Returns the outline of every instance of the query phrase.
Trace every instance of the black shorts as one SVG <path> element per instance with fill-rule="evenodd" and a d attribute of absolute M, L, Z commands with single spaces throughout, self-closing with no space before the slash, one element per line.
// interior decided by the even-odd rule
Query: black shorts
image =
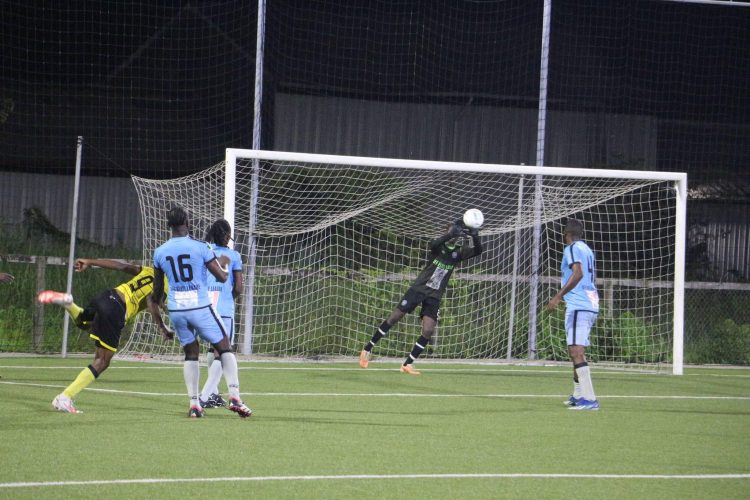
<path fill-rule="evenodd" d="M 99 347 L 115 352 L 117 351 L 121 333 L 125 325 L 125 320 L 126 306 L 120 295 L 114 290 L 105 290 L 91 299 L 88 305 L 81 314 L 84 317 L 88 318 L 92 317 L 90 325 L 90 338 L 94 340 L 95 344 Z"/>
<path fill-rule="evenodd" d="M 421 304 L 420 317 L 426 316 L 438 321 L 439 317 L 439 311 L 440 299 L 430 296 L 423 292 L 411 286 L 398 305 L 398 309 L 405 313 L 409 313 L 415 310 L 416 307 Z"/>

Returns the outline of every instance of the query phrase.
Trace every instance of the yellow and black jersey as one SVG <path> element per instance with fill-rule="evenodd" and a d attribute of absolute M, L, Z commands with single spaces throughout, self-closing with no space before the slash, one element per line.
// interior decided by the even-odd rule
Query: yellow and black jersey
<path fill-rule="evenodd" d="M 116 287 L 115 290 L 121 294 L 124 300 L 126 306 L 125 317 L 125 322 L 130 320 L 147 307 L 147 297 L 153 292 L 154 286 L 154 267 L 143 266 L 140 273 L 135 276 L 130 280 Z M 165 278 L 164 288 L 165 292 L 169 289 Z"/>

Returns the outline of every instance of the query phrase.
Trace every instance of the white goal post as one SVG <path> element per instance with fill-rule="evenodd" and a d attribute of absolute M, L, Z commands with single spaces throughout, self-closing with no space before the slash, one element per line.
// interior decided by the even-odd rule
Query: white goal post
<path fill-rule="evenodd" d="M 480 208 L 486 217 L 481 233 L 484 254 L 458 266 L 442 302 L 438 333 L 422 357 L 430 359 L 529 360 L 567 360 L 562 310 L 549 314 L 542 310 L 551 296 L 559 290 L 563 224 L 570 216 L 584 221 L 585 239 L 596 253 L 601 310 L 587 355 L 594 362 L 624 366 L 671 367 L 673 374 L 682 374 L 684 284 L 687 176 L 683 173 L 519 166 L 390 159 L 253 150 L 227 149 L 225 162 L 192 176 L 164 181 L 133 178 L 141 205 L 144 228 L 144 259 L 150 259 L 153 249 L 167 238 L 163 212 L 172 204 L 180 204 L 190 212 L 194 235 L 199 238 L 216 217 L 229 219 L 235 233 L 235 247 L 245 258 L 246 289 L 237 316 L 239 353 L 248 355 L 300 357 L 355 356 L 380 323 L 391 311 L 426 262 L 428 243 L 469 208 Z M 407 315 L 378 346 L 376 355 L 402 358 L 418 336 L 418 314 Z M 140 320 L 123 351 L 168 356 L 175 348 L 163 347 L 148 321 Z M 532 270 L 533 225 L 541 221 L 540 267 Z"/>

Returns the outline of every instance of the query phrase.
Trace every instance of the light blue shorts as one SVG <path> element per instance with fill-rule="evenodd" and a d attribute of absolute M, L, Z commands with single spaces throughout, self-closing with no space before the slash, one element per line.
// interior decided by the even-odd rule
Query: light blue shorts
<path fill-rule="evenodd" d="M 169 311 L 170 320 L 177 334 L 181 347 L 189 344 L 200 338 L 212 344 L 220 342 L 224 336 L 228 337 L 222 320 L 211 306 L 208 305 L 197 309 Z"/>
<path fill-rule="evenodd" d="M 565 320 L 566 330 L 566 340 L 568 346 L 572 345 L 589 346 L 590 342 L 589 336 L 599 313 L 582 310 L 566 310 Z"/>
<path fill-rule="evenodd" d="M 221 316 L 224 326 L 225 331 L 229 339 L 230 345 L 234 345 L 234 322 L 233 317 Z"/>

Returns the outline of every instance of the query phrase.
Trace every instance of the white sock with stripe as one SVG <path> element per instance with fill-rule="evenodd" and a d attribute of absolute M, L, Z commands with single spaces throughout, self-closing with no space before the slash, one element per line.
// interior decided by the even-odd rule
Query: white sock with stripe
<path fill-rule="evenodd" d="M 185 360 L 183 367 L 183 373 L 191 406 L 196 406 L 200 407 L 198 399 L 199 393 L 199 388 L 200 366 L 198 360 L 192 361 Z"/>
<path fill-rule="evenodd" d="M 220 357 L 223 374 L 227 384 L 230 398 L 240 399 L 238 372 L 238 367 L 235 355 L 231 352 L 225 352 Z"/>

